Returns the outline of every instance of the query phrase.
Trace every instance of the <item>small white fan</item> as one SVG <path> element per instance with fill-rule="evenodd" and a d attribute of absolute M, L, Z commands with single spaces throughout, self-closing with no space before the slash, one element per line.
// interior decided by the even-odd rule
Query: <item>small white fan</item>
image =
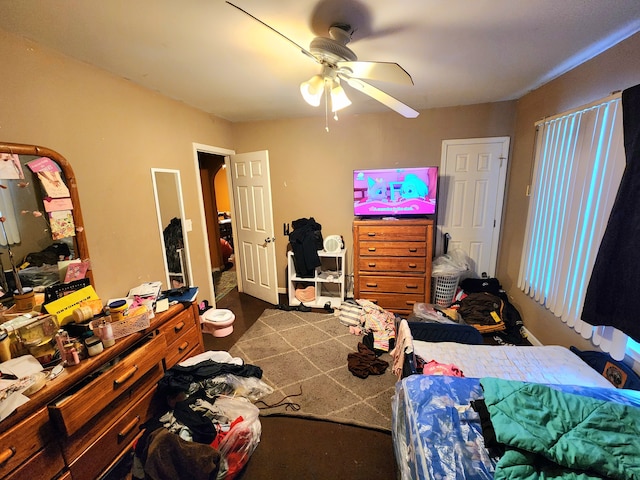
<path fill-rule="evenodd" d="M 329 235 L 324 239 L 323 244 L 324 250 L 329 253 L 337 253 L 341 251 L 343 247 L 343 241 L 341 235 Z"/>

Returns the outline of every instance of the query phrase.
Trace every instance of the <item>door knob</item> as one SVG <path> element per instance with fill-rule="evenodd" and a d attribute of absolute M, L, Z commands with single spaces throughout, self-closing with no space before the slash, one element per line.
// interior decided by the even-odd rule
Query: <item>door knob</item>
<path fill-rule="evenodd" d="M 448 250 L 449 240 L 451 239 L 451 235 L 449 233 L 445 233 L 444 235 L 443 254 L 447 254 Z"/>
<path fill-rule="evenodd" d="M 276 241 L 275 237 L 267 237 L 264 241 L 263 245 L 262 246 L 263 248 L 267 246 L 267 244 L 274 242 Z"/>

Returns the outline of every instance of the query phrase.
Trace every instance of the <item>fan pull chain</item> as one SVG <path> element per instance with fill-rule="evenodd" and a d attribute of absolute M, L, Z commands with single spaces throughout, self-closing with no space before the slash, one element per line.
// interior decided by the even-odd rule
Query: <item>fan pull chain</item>
<path fill-rule="evenodd" d="M 325 79 L 325 90 L 324 94 L 325 104 L 325 128 L 326 132 L 329 132 L 328 119 L 329 104 L 330 98 L 330 88 L 326 78 Z"/>

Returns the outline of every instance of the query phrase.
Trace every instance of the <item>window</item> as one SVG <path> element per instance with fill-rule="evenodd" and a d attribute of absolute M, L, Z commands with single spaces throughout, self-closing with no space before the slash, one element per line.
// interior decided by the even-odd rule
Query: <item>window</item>
<path fill-rule="evenodd" d="M 622 353 L 627 336 L 619 332 L 614 335 L 606 330 L 612 327 L 593 327 L 580 319 L 585 293 L 598 250 L 620 182 L 625 164 L 620 93 L 593 104 L 538 122 L 531 196 L 518 283 L 518 287 L 586 338 L 593 338 L 593 342 L 605 351 L 612 351 L 614 343 L 620 344 L 622 338 Z"/>

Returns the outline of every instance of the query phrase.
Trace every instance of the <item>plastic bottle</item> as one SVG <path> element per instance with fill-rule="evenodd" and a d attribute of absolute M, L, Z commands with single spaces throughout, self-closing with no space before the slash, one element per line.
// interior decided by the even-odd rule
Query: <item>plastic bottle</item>
<path fill-rule="evenodd" d="M 79 356 L 77 350 L 72 343 L 67 343 L 64 347 L 65 354 L 66 358 L 66 364 L 71 366 L 80 364 Z"/>
<path fill-rule="evenodd" d="M 113 333 L 113 329 L 111 323 L 103 319 L 100 328 L 101 337 L 104 348 L 109 348 L 115 344 L 114 334 Z"/>
<path fill-rule="evenodd" d="M 55 335 L 56 344 L 60 354 L 61 360 L 63 363 L 67 360 L 66 355 L 65 346 L 69 341 L 69 336 L 67 332 L 63 329 L 59 329 Z"/>

